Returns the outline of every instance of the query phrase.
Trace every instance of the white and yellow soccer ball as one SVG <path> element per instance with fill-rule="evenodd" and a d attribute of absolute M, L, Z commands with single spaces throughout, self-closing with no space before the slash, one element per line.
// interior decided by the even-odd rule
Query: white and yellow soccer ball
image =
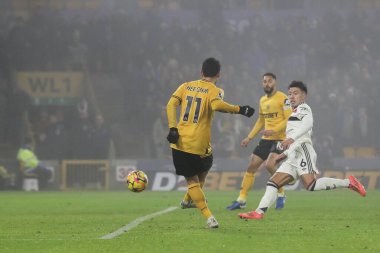
<path fill-rule="evenodd" d="M 125 181 L 129 190 L 133 192 L 142 192 L 147 187 L 148 183 L 148 178 L 146 174 L 143 171 L 139 170 L 133 170 L 135 171 L 131 171 L 125 178 Z"/>

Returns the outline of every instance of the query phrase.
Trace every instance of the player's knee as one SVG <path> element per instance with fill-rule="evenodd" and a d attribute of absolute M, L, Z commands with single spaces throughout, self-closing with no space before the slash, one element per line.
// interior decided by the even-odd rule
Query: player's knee
<path fill-rule="evenodd" d="M 275 165 L 274 163 L 266 163 L 265 165 L 265 169 L 272 175 L 274 174 L 276 170 Z"/>
<path fill-rule="evenodd" d="M 270 179 L 267 183 L 267 186 L 273 187 L 277 189 L 279 189 L 280 188 L 278 184 L 275 182 L 271 180 Z"/>
<path fill-rule="evenodd" d="M 253 162 L 250 162 L 250 163 L 247 169 L 247 172 L 252 173 L 258 172 L 257 171 L 257 170 L 259 166 L 257 166 L 257 164 Z"/>

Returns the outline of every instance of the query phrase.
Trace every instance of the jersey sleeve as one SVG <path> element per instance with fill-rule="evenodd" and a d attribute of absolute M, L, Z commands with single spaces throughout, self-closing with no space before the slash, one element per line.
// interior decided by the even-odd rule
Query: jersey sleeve
<path fill-rule="evenodd" d="M 294 131 L 287 136 L 287 138 L 291 138 L 294 140 L 296 140 L 312 129 L 313 125 L 313 117 L 311 109 L 308 105 L 304 104 L 302 104 L 298 106 L 297 110 L 299 111 L 297 116 L 298 118 L 301 122 L 300 126 Z"/>
<path fill-rule="evenodd" d="M 261 105 L 259 108 L 259 116 L 253 128 L 249 134 L 248 133 L 248 138 L 251 139 L 253 139 L 264 126 L 265 124 L 265 120 L 262 112 Z"/>
<path fill-rule="evenodd" d="M 240 108 L 239 106 L 230 104 L 224 101 L 224 93 L 223 89 L 217 88 L 211 90 L 210 99 L 212 110 L 215 111 L 225 112 L 232 113 L 238 113 Z"/>
<path fill-rule="evenodd" d="M 182 100 L 182 96 L 184 84 L 183 84 L 174 92 L 168 102 L 167 107 L 167 112 L 168 124 L 169 128 L 176 127 L 177 125 L 177 119 L 176 108 L 181 104 Z"/>

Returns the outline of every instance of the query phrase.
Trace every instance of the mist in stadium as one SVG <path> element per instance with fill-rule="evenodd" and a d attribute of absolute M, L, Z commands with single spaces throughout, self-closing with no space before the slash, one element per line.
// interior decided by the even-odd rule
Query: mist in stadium
<path fill-rule="evenodd" d="M 139 243 L 150 237 L 158 252 L 165 252 L 174 245 L 155 237 L 153 226 L 163 236 L 168 233 L 171 241 L 181 241 L 181 234 L 201 239 L 199 249 L 186 246 L 182 252 L 228 252 L 239 240 L 238 233 L 244 234 L 242 250 L 255 246 L 252 241 L 271 244 L 264 247 L 269 252 L 281 252 L 281 242 L 271 242 L 269 238 L 309 231 L 322 237 L 332 252 L 379 251 L 380 246 L 370 239 L 380 235 L 377 215 L 380 183 L 380 114 L 380 0 L 374 0 L 129 0 L 0 0 L 0 164 L 0 215 L 7 218 L 0 222 L 0 252 L 98 252 L 117 252 L 125 241 Z M 260 98 L 265 95 L 262 84 L 263 73 L 275 73 L 278 90 L 287 94 L 289 84 L 294 80 L 302 81 L 308 88 L 306 103 L 311 107 L 314 121 L 312 140 L 317 156 L 317 166 L 321 177 L 344 179 L 353 174 L 369 192 L 364 200 L 347 189 L 316 193 L 308 193 L 300 181 L 286 187 L 287 205 L 282 212 L 268 211 L 268 223 L 240 222 L 235 211 L 226 211 L 225 207 L 237 197 L 252 153 L 262 137 L 259 133 L 244 148 L 240 142 L 249 135 L 259 116 Z M 220 77 L 216 85 L 224 90 L 224 101 L 236 105 L 251 105 L 257 112 L 250 118 L 215 111 L 211 131 L 211 144 L 214 161 L 204 186 L 206 198 L 221 226 L 224 236 L 199 229 L 204 222 L 198 210 L 181 210 L 179 204 L 187 188 L 185 177 L 176 175 L 168 135 L 167 103 L 181 84 L 201 78 L 202 61 L 210 57 L 218 59 L 221 65 Z M 264 192 L 270 175 L 261 165 L 249 195 L 248 211 L 256 206 Z M 125 177 L 133 170 L 142 170 L 149 180 L 143 193 L 133 193 L 128 190 Z M 123 234 L 107 234 L 142 216 L 150 214 L 172 206 L 179 208 L 169 215 L 148 219 L 132 230 L 128 226 Z M 347 245 L 316 225 L 322 218 L 317 215 L 320 207 L 327 216 L 331 213 L 325 202 L 332 203 L 335 216 L 327 217 L 325 226 L 330 226 L 352 243 Z M 307 205 L 311 205 L 317 217 L 311 218 L 308 224 L 302 224 L 292 214 L 300 212 Z M 296 223 L 296 228 L 277 232 L 254 239 L 246 235 Z M 74 214 L 80 215 L 80 222 L 89 218 L 100 225 L 74 227 Z M 66 229 L 50 228 L 46 224 L 55 221 L 50 212 L 60 214 L 60 210 L 65 213 L 57 225 Z M 115 245 L 90 242 L 105 235 L 107 239 L 116 237 L 120 239 Z M 295 252 L 314 252 L 307 239 L 304 245 L 295 246 Z M 178 225 L 167 216 L 177 216 L 184 228 L 174 236 L 173 231 Z M 225 242 L 210 249 L 204 238 L 208 237 Z M 357 222 L 351 225 L 346 221 L 330 224 L 341 217 Z M 28 217 L 32 217 L 30 229 L 23 230 Z M 76 247 L 63 246 L 66 241 L 75 240 Z M 293 252 L 288 242 L 283 252 Z M 47 218 L 35 217 L 35 213 L 44 214 Z M 340 216 L 341 209 L 351 211 Z M 11 213 L 19 214 L 17 220 Z M 358 240 L 365 242 L 359 247 Z"/>

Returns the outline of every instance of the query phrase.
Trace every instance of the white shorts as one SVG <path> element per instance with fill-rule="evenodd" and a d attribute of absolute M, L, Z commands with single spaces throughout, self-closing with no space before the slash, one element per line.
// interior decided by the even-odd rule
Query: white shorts
<path fill-rule="evenodd" d="M 290 174 L 294 179 L 298 179 L 301 175 L 306 174 L 319 174 L 316 164 L 317 155 L 312 145 L 308 143 L 302 143 L 294 147 L 291 146 L 289 150 L 287 150 L 287 157 L 279 167 L 276 172 L 280 172 Z"/>

